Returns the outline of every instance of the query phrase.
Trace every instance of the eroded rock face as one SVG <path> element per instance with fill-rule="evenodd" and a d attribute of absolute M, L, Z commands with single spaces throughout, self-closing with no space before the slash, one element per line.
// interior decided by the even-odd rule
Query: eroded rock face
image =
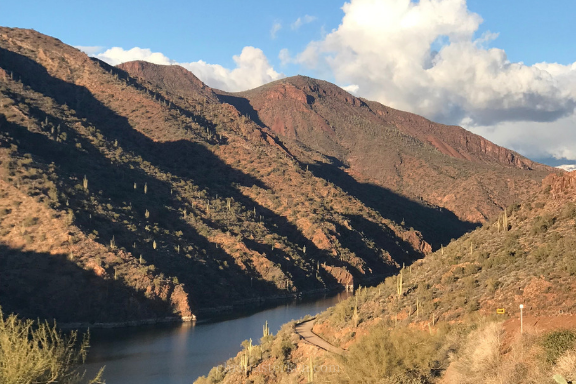
<path fill-rule="evenodd" d="M 393 125 L 400 130 L 433 146 L 441 152 L 449 156 L 474 162 L 495 163 L 527 170 L 532 169 L 545 169 L 549 168 L 532 161 L 510 150 L 495 144 L 458 126 L 453 126 L 435 123 L 418 115 L 401 111 L 373 102 L 369 102 L 370 106 L 379 117 L 385 122 Z"/>
<path fill-rule="evenodd" d="M 544 179 L 542 183 L 544 189 L 549 189 L 550 193 L 553 198 L 560 198 L 564 196 L 570 198 L 574 198 L 574 194 L 576 190 L 576 170 L 571 172 L 562 174 L 551 174 Z"/>
<path fill-rule="evenodd" d="M 322 268 L 336 280 L 338 284 L 343 286 L 350 285 L 354 284 L 354 280 L 352 275 L 349 271 L 342 267 L 332 266 L 327 265 L 323 264 Z"/>
<path fill-rule="evenodd" d="M 460 127 L 438 124 L 414 114 L 397 110 L 375 102 L 355 97 L 334 84 L 301 76 L 296 76 L 268 84 L 252 90 L 228 95 L 230 102 L 243 113 L 248 113 L 264 127 L 268 128 L 282 140 L 288 150 L 304 163 L 329 163 L 334 167 L 344 171 L 358 182 L 377 185 L 401 195 L 452 211 L 459 219 L 471 222 L 482 222 L 516 200 L 538 189 L 539 182 L 550 172 L 552 168 L 534 162 L 512 151 L 497 145 Z M 323 166 L 325 172 L 329 166 Z M 349 180 L 344 180 L 347 187 Z"/>

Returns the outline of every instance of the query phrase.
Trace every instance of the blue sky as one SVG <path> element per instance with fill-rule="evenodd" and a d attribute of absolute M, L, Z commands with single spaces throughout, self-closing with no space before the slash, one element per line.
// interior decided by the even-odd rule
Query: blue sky
<path fill-rule="evenodd" d="M 203 60 L 228 67 L 233 65 L 232 56 L 239 53 L 244 46 L 251 45 L 262 49 L 275 67 L 279 65 L 278 52 L 285 47 L 294 52 L 303 50 L 309 41 L 321 38 L 323 29 L 328 32 L 340 24 L 343 14 L 341 8 L 344 1 L 325 0 L 259 1 L 252 0 L 166 1 L 133 0 L 129 1 L 63 1 L 59 0 L 43 1 L 21 0 L 17 2 L 4 2 L 0 16 L 0 25 L 33 29 L 58 38 L 68 44 L 76 46 L 133 47 L 150 48 L 180 62 Z M 576 62 L 576 24 L 573 19 L 576 14 L 576 0 L 562 0 L 546 2 L 534 0 L 468 0 L 468 9 L 481 15 L 484 20 L 479 30 L 479 35 L 487 30 L 500 34 L 494 45 L 505 50 L 511 62 L 522 61 L 529 64 L 545 61 L 566 64 Z M 303 15 L 315 16 L 317 20 L 294 31 L 289 26 Z M 269 34 L 273 24 L 278 22 L 283 26 L 274 40 Z"/>
<path fill-rule="evenodd" d="M 29 1 L 18 1 L 1 4 L 0 25 L 33 29 L 58 38 L 67 44 L 78 46 L 113 64 L 130 59 L 142 59 L 165 64 L 182 64 L 210 85 L 230 90 L 242 90 L 285 76 L 304 74 L 334 82 L 359 95 L 398 108 L 421 114 L 436 121 L 460 125 L 531 157 L 553 163 L 576 163 L 576 45 L 575 0 L 547 2 L 531 0 L 352 0 L 344 7 L 344 1 L 323 0 L 305 1 L 223 1 Z M 135 50 L 135 46 L 149 51 Z M 106 51 L 117 46 L 117 51 Z"/>

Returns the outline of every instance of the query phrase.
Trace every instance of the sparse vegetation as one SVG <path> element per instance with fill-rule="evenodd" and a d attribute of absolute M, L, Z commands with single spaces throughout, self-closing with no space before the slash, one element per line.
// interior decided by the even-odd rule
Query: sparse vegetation
<path fill-rule="evenodd" d="M 34 383 L 58 383 L 71 384 L 85 382 L 92 384 L 103 383 L 102 377 L 103 369 L 93 378 L 86 382 L 82 368 L 89 346 L 89 340 L 87 335 L 79 342 L 77 332 L 73 331 L 68 335 L 63 334 L 56 327 L 44 322 L 35 322 L 18 318 L 16 315 L 4 315 L 0 308 L 0 382 L 7 384 Z"/>

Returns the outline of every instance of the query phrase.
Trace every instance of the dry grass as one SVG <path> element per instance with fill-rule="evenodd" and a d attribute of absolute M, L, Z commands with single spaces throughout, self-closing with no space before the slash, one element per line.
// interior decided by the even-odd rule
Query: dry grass
<path fill-rule="evenodd" d="M 542 335 L 537 331 L 529 329 L 519 336 L 508 346 L 504 341 L 504 331 L 501 323 L 489 323 L 471 333 L 441 382 L 443 384 L 469 384 L 482 382 L 488 384 L 514 383 L 539 384 L 554 383 L 553 376 L 559 374 L 569 380 L 574 380 L 576 372 L 576 349 L 572 348 L 566 349 L 559 345 L 547 341 L 553 333 Z M 562 349 L 560 358 L 554 364 L 547 361 L 548 348 L 556 351 Z"/>

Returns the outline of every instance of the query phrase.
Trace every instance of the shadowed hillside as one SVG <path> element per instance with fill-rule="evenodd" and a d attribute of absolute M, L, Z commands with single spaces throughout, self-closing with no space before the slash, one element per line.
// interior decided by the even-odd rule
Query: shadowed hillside
<path fill-rule="evenodd" d="M 553 169 L 531 161 L 514 152 L 498 146 L 459 127 L 437 124 L 413 114 L 396 110 L 371 101 L 357 98 L 331 83 L 300 76 L 280 80 L 249 91 L 232 94 L 218 91 L 220 99 L 235 106 L 254 121 L 276 133 L 293 155 L 304 163 L 315 164 L 323 168 L 335 168 L 332 173 L 344 172 L 363 185 L 377 185 L 413 200 L 420 201 L 450 210 L 460 219 L 472 222 L 482 222 L 514 201 L 525 197 L 528 191 L 534 191 L 541 179 Z M 425 237 L 429 242 L 442 243 L 433 236 Z M 385 199 L 385 192 L 380 196 L 376 195 L 376 199 Z M 366 189 L 366 194 L 375 192 Z"/>
<path fill-rule="evenodd" d="M 52 279 L 55 286 L 62 286 L 62 268 L 73 279 L 106 288 L 106 295 L 114 300 L 94 300 L 85 315 L 35 309 L 34 304 L 40 297 L 17 302 L 9 289 L 0 291 L 0 303 L 29 316 L 45 316 L 71 320 L 103 321 L 176 315 L 183 316 L 220 305 L 258 303 L 261 299 L 340 287 L 344 284 L 382 278 L 431 251 L 417 227 L 410 228 L 412 216 L 443 218 L 436 210 L 392 192 L 387 193 L 398 204 L 404 204 L 412 210 L 405 223 L 366 203 L 336 182 L 328 181 L 295 159 L 273 132 L 244 117 L 233 107 L 210 96 L 212 91 L 178 66 L 152 71 L 144 65 L 127 66 L 139 76 L 152 76 L 148 82 L 92 58 L 54 39 L 29 30 L 0 28 L 0 181 L 5 194 L 0 222 L 0 242 L 10 250 L 2 283 L 11 288 L 28 280 L 25 263 L 12 270 L 13 257 L 46 258 L 45 268 L 33 271 L 34 280 Z M 447 215 L 451 230 L 461 234 L 469 227 L 453 216 Z M 116 313 L 116 303 L 131 302 L 127 314 Z"/>
<path fill-rule="evenodd" d="M 513 204 L 480 227 L 392 276 L 376 287 L 358 289 L 352 297 L 327 310 L 316 318 L 313 331 L 333 345 L 344 350 L 343 356 L 334 355 L 302 341 L 295 331 L 294 322 L 285 324 L 275 337 L 262 338 L 248 359 L 246 371 L 214 367 L 207 377 L 200 378 L 197 383 L 221 382 L 225 384 L 246 380 L 263 383 L 304 381 L 310 377 L 308 366 L 312 363 L 316 368 L 314 380 L 341 383 L 499 383 L 504 382 L 527 383 L 556 383 L 552 375 L 560 374 L 570 380 L 575 379 L 576 329 L 576 301 L 573 294 L 576 284 L 576 171 L 568 174 L 551 175 L 544 179 L 539 191 L 520 203 Z M 243 363 L 247 353 L 246 349 L 225 363 L 228 368 Z M 271 370 L 266 368 L 280 365 L 294 368 L 289 370 Z M 523 305 L 523 329 L 520 323 L 519 304 Z"/>

